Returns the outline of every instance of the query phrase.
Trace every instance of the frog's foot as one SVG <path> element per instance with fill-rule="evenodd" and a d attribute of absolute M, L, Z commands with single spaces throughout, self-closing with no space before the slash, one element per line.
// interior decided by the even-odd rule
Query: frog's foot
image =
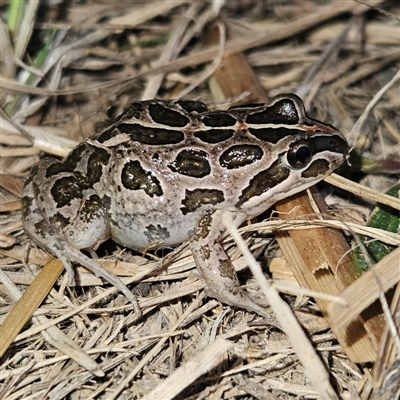
<path fill-rule="evenodd" d="M 218 210 L 212 214 L 206 214 L 200 221 L 196 228 L 196 232 L 190 243 L 190 247 L 193 254 L 198 271 L 205 282 L 213 296 L 224 303 L 254 312 L 264 317 L 270 317 L 269 313 L 253 301 L 249 296 L 241 287 L 233 265 L 229 258 L 218 241 L 222 237 L 225 232 L 221 220 L 222 211 Z"/>
<path fill-rule="evenodd" d="M 57 240 L 57 247 L 62 246 L 62 250 L 57 250 L 54 246 L 51 252 L 57 256 L 63 264 L 67 271 L 68 275 L 68 282 L 71 286 L 75 280 L 75 274 L 71 262 L 75 262 L 81 265 L 98 277 L 103 279 L 115 287 L 131 302 L 138 317 L 142 315 L 140 307 L 135 296 L 118 276 L 109 271 L 102 266 L 79 251 L 71 247 L 65 243 L 60 243 L 60 240 Z"/>
<path fill-rule="evenodd" d="M 106 269 L 98 263 L 85 255 L 78 250 L 71 247 L 67 244 L 62 242 L 58 239 L 55 239 L 51 250 L 47 247 L 52 244 L 47 239 L 46 246 L 43 244 L 40 245 L 52 252 L 63 264 L 68 274 L 68 281 L 71 285 L 75 280 L 75 274 L 71 262 L 75 262 L 81 265 L 98 277 L 103 279 L 115 287 L 131 302 L 138 317 L 142 315 L 140 307 L 135 296 L 120 278 Z"/>
<path fill-rule="evenodd" d="M 223 295 L 215 293 L 214 291 L 209 288 L 206 288 L 206 295 L 215 298 L 221 302 L 230 305 L 244 309 L 250 312 L 254 312 L 263 317 L 270 319 L 272 315 L 266 310 L 254 302 L 244 290 L 240 288 L 238 292 L 233 291 Z M 204 279 L 204 280 L 208 286 L 208 279 Z"/>
<path fill-rule="evenodd" d="M 98 277 L 103 279 L 115 287 L 131 302 L 138 317 L 142 315 L 140 307 L 135 296 L 123 282 L 120 278 L 106 269 L 95 261 L 89 258 L 79 251 L 68 246 L 64 249 L 64 253 L 59 255 L 60 259 L 66 267 L 66 262 L 70 260 L 77 262 Z"/>

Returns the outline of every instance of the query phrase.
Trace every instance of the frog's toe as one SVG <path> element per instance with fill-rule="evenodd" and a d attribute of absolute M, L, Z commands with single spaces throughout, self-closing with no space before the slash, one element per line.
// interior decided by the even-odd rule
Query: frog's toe
<path fill-rule="evenodd" d="M 235 288 L 235 290 L 229 290 L 221 292 L 217 294 L 211 288 L 206 288 L 205 292 L 208 296 L 213 297 L 217 299 L 221 302 L 229 305 L 247 310 L 247 311 L 256 313 L 261 316 L 269 318 L 270 317 L 270 313 L 262 307 L 255 303 L 250 297 L 243 289 L 239 288 Z"/>

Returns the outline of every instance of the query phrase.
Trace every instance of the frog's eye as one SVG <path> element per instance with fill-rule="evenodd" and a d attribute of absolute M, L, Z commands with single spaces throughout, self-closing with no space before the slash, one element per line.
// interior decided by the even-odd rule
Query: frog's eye
<path fill-rule="evenodd" d="M 301 141 L 291 145 L 288 151 L 286 156 L 287 162 L 291 167 L 295 169 L 299 169 L 307 165 L 311 159 L 312 153 L 310 146 L 304 141 Z"/>

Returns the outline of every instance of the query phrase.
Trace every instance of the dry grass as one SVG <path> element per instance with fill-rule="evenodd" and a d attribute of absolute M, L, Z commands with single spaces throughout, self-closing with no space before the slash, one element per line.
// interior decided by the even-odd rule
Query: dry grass
<path fill-rule="evenodd" d="M 387 162 L 374 165 L 376 174 L 345 170 L 350 179 L 381 193 L 398 182 L 400 150 L 398 73 L 400 62 L 398 7 L 395 2 L 374 1 L 374 5 L 384 9 L 389 15 L 367 10 L 358 3 L 349 1 L 321 2 L 228 1 L 223 10 L 224 21 L 240 35 L 214 46 L 206 45 L 201 38 L 205 25 L 213 19 L 217 2 L 177 1 L 144 2 L 132 0 L 116 3 L 109 1 L 68 2 L 44 8 L 33 2 L 26 3 L 24 21 L 16 25 L 12 41 L 7 38 L 7 2 L 0 2 L 1 81 L 0 163 L 1 217 L 0 247 L 1 261 L 1 324 L 50 256 L 32 247 L 22 230 L 20 208 L 21 187 L 30 168 L 44 152 L 62 157 L 80 141 L 91 135 L 135 101 L 155 97 L 197 99 L 219 107 L 208 86 L 208 78 L 216 68 L 224 50 L 229 52 L 244 51 L 270 97 L 280 93 L 295 92 L 303 98 L 310 115 L 334 125 L 348 137 L 358 154 Z M 193 259 L 184 244 L 163 258 L 161 253 L 142 255 L 117 247 L 100 262 L 125 279 L 137 296 L 144 315 L 138 320 L 126 299 L 115 290 L 80 269 L 81 287 L 69 287 L 63 275 L 2 358 L 0 368 L 0 399 L 131 399 L 135 398 L 158 399 L 228 399 L 235 398 L 260 399 L 330 398 L 349 399 L 396 398 L 386 381 L 370 365 L 356 365 L 348 359 L 319 313 L 308 291 L 284 285 L 285 298 L 294 310 L 325 367 L 317 362 L 313 371 L 301 365 L 299 356 L 273 316 L 267 324 L 254 315 L 225 306 L 204 294 L 204 284 L 196 278 Z M 324 193 L 330 192 L 329 203 L 335 207 L 337 218 L 321 223 L 346 232 L 349 242 L 354 234 L 368 234 L 399 247 L 400 236 L 365 227 L 363 222 L 374 206 L 373 202 L 324 186 Z M 272 220 L 244 227 L 248 245 L 268 274 L 268 261 L 281 258 L 271 232 L 310 223 Z M 249 262 L 230 238 L 225 246 L 249 289 L 257 292 L 258 287 L 246 268 Z M 35 58 L 45 43 L 49 43 L 41 65 L 35 64 Z M 326 390 L 310 385 L 316 378 L 329 380 Z M 339 311 L 342 303 L 340 298 L 329 298 Z M 367 105 L 378 94 L 376 104 L 371 110 Z M 392 275 L 386 286 L 397 283 Z M 381 352 L 378 365 L 386 356 Z"/>

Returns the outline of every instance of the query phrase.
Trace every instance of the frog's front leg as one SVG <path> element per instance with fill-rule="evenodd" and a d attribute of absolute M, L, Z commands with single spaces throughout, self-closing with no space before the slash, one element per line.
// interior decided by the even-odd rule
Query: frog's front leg
<path fill-rule="evenodd" d="M 190 242 L 190 247 L 194 257 L 197 268 L 201 276 L 214 296 L 223 303 L 242 308 L 268 318 L 269 314 L 264 309 L 253 302 L 247 294 L 241 287 L 232 263 L 219 242 L 223 237 L 225 230 L 222 220 L 223 210 L 216 210 L 216 211 L 205 214 L 198 223 L 195 233 Z M 235 225 L 239 225 L 246 219 L 245 216 L 232 214 Z"/>
<path fill-rule="evenodd" d="M 61 260 L 69 275 L 70 282 L 74 280 L 74 271 L 70 261 L 79 263 L 97 276 L 104 279 L 117 288 L 131 301 L 137 314 L 141 314 L 140 308 L 134 295 L 119 278 L 79 251 L 81 249 L 92 249 L 110 236 L 110 229 L 106 210 L 100 198 L 90 186 L 84 177 L 69 171 L 63 163 L 54 159 L 43 159 L 31 169 L 31 173 L 25 185 L 23 193 L 23 224 L 25 232 L 39 245 Z"/>

